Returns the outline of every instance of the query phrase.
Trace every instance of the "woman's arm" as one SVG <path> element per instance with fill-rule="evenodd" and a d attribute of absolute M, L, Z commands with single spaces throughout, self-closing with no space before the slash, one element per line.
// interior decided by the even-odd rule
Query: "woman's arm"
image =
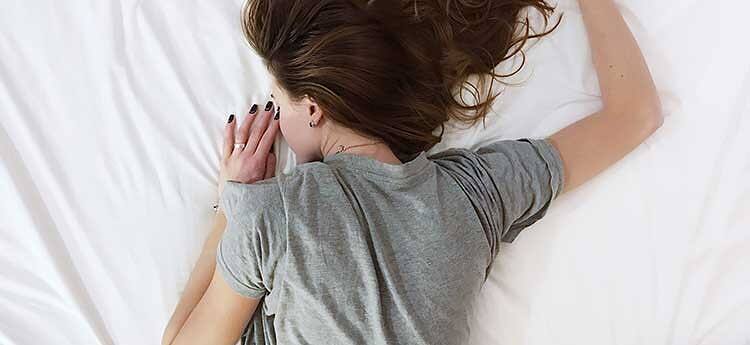
<path fill-rule="evenodd" d="M 217 247 L 226 228 L 227 220 L 221 209 L 215 218 L 213 227 L 205 243 L 198 261 L 188 281 L 187 286 L 163 334 L 162 344 L 233 344 L 239 337 L 258 304 L 259 300 L 243 296 L 231 289 L 216 268 Z M 239 130 L 235 140 L 236 122 L 232 114 L 225 127 L 224 147 L 221 161 L 219 195 L 222 193 L 224 182 L 228 180 L 244 183 L 251 183 L 274 176 L 276 162 L 275 155 L 270 152 L 276 136 L 279 132 L 279 120 L 272 120 L 273 111 L 262 111 L 256 115 L 257 106 L 254 105 Z M 245 144 L 244 148 L 236 147 L 235 143 Z"/>
<path fill-rule="evenodd" d="M 162 340 L 162 344 L 169 344 L 175 338 L 195 307 L 204 295 L 211 281 L 215 271 L 217 245 L 223 234 L 226 224 L 226 219 L 222 211 L 220 211 L 214 219 L 212 229 L 203 247 L 203 249 L 187 283 L 187 285 L 177 306 L 164 332 Z"/>
<path fill-rule="evenodd" d="M 550 136 L 550 140 L 561 154 L 565 171 L 564 192 L 571 190 L 587 181 L 621 159 L 639 145 L 662 125 L 661 104 L 654 84 L 645 61 L 637 44 L 622 16 L 612 0 L 578 0 L 592 50 L 593 61 L 598 77 L 602 96 L 603 106 L 601 110 L 566 127 Z"/>
<path fill-rule="evenodd" d="M 206 344 L 225 345 L 235 344 L 250 320 L 261 299 L 250 298 L 241 295 L 232 289 L 223 278 L 218 270 L 214 270 L 210 284 L 193 309 L 177 334 L 172 340 L 163 339 L 162 344 L 179 345 L 202 345 Z"/>

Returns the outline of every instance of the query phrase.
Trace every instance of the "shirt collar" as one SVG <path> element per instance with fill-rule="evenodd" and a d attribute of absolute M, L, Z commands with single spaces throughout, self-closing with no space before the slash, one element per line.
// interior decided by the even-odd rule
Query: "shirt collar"
<path fill-rule="evenodd" d="M 400 164 L 393 164 L 382 162 L 370 157 L 343 152 L 327 156 L 322 159 L 323 163 L 333 166 L 338 166 L 346 168 L 352 168 L 364 170 L 383 176 L 394 177 L 406 177 L 414 175 L 421 171 L 429 162 L 426 151 L 422 151 L 417 154 L 415 158 Z"/>

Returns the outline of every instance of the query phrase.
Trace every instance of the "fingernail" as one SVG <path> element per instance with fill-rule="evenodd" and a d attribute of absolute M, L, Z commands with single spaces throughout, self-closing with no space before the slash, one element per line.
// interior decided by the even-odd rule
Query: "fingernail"
<path fill-rule="evenodd" d="M 274 120 L 278 120 L 280 116 L 280 107 L 278 107 L 276 111 L 276 113 L 274 117 Z"/>
<path fill-rule="evenodd" d="M 230 114 L 229 118 L 228 119 L 227 123 L 231 123 L 234 119 L 235 114 L 234 116 L 234 114 Z"/>
<path fill-rule="evenodd" d="M 273 103 L 272 101 L 268 101 L 265 106 L 265 111 L 269 111 L 272 107 Z"/>
<path fill-rule="evenodd" d="M 255 114 L 257 110 L 257 104 L 253 104 L 249 112 L 249 114 Z"/>

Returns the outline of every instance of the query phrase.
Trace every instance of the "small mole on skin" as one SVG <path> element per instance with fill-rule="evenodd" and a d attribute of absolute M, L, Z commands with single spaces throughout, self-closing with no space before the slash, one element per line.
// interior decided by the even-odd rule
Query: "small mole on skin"
<path fill-rule="evenodd" d="M 609 65 L 610 70 L 612 67 L 613 69 L 613 65 Z"/>
<path fill-rule="evenodd" d="M 619 76 L 622 78 L 625 76 L 622 74 Z"/>

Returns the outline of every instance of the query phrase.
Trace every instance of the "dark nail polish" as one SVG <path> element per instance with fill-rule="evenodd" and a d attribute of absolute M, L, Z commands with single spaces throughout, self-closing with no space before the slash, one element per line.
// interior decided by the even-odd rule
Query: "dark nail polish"
<path fill-rule="evenodd" d="M 257 104 L 253 104 L 249 112 L 249 114 L 255 114 L 257 110 Z"/>
<path fill-rule="evenodd" d="M 276 113 L 274 117 L 274 120 L 278 120 L 280 116 L 280 107 L 278 107 Z"/>
<path fill-rule="evenodd" d="M 227 123 L 231 123 L 234 119 L 235 114 L 234 116 L 234 114 L 230 114 L 229 118 L 228 119 Z"/>
<path fill-rule="evenodd" d="M 272 101 L 268 101 L 265 106 L 265 111 L 269 111 L 272 107 L 273 106 L 273 102 Z"/>

